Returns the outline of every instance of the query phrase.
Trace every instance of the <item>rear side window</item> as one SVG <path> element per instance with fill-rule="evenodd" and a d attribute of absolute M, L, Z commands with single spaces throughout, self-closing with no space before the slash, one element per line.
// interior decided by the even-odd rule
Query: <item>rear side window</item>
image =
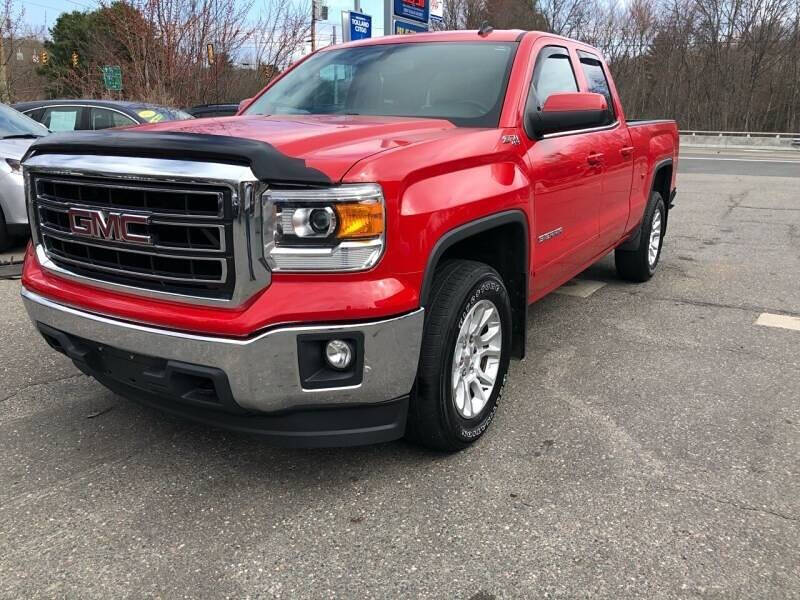
<path fill-rule="evenodd" d="M 585 76 L 589 86 L 587 91 L 604 95 L 606 98 L 612 122 L 615 118 L 613 102 L 608 81 L 601 62 L 597 57 L 582 51 L 578 51 L 582 70 Z"/>
<path fill-rule="evenodd" d="M 91 129 L 96 130 L 125 126 L 129 126 L 138 124 L 134 120 L 118 112 L 102 108 L 91 108 Z"/>
<path fill-rule="evenodd" d="M 549 96 L 554 93 L 577 92 L 578 87 L 569 55 L 568 49 L 558 46 L 547 46 L 541 50 L 535 65 L 532 82 L 529 94 L 528 102 L 535 102 L 540 111 Z"/>
<path fill-rule="evenodd" d="M 81 107 L 70 106 L 66 107 L 49 107 L 45 109 L 42 118 L 40 122 L 53 132 L 62 132 L 78 130 L 82 128 L 82 116 L 83 110 Z"/>

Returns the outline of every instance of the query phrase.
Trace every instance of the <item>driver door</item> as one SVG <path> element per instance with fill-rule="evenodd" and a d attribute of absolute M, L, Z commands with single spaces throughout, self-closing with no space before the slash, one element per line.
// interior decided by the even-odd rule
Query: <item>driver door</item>
<path fill-rule="evenodd" d="M 529 146 L 525 157 L 530 171 L 533 190 L 532 263 L 534 296 L 547 291 L 569 279 L 598 252 L 598 217 L 596 204 L 602 189 L 602 162 L 594 158 L 595 151 L 590 137 L 577 132 L 548 134 L 539 140 L 528 140 Z M 525 110 L 540 110 L 551 93 L 579 91 L 573 58 L 568 49 L 560 45 L 545 45 L 539 52 L 535 62 Z"/>

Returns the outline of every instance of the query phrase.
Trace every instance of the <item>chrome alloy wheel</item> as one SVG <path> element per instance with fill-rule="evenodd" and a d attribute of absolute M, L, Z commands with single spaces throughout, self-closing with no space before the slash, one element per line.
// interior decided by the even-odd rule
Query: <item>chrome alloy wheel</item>
<path fill-rule="evenodd" d="M 654 267 L 657 260 L 660 246 L 662 227 L 662 216 L 660 210 L 656 209 L 654 212 L 651 224 L 651 228 L 648 251 L 648 261 L 651 269 Z"/>
<path fill-rule="evenodd" d="M 499 311 L 491 300 L 482 299 L 474 305 L 464 319 L 457 337 L 453 356 L 452 373 L 452 397 L 457 411 L 462 418 L 469 419 L 476 417 L 487 404 L 495 387 L 500 363 L 502 344 L 502 328 Z"/>

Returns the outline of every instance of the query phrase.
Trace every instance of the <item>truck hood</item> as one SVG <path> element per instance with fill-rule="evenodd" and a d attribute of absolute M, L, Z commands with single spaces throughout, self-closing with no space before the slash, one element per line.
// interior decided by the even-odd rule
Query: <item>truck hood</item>
<path fill-rule="evenodd" d="M 359 161 L 380 152 L 417 142 L 455 134 L 460 130 L 447 120 L 416 118 L 330 115 L 284 115 L 280 116 L 241 116 L 166 122 L 132 128 L 137 131 L 167 131 L 216 135 L 243 138 L 265 142 L 271 145 L 282 153 L 305 161 L 307 166 L 320 170 L 333 181 L 340 181 L 350 168 Z"/>

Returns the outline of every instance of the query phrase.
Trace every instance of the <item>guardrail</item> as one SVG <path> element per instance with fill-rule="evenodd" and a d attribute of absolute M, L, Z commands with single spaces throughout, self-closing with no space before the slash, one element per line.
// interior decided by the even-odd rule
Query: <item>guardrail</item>
<path fill-rule="evenodd" d="M 687 130 L 680 130 L 679 134 L 686 137 L 703 138 L 707 141 L 711 138 L 722 138 L 718 141 L 725 143 L 729 143 L 738 140 L 747 140 L 754 144 L 761 142 L 768 142 L 773 139 L 778 145 L 800 147 L 800 133 L 780 132 L 759 132 L 725 131 Z"/>

